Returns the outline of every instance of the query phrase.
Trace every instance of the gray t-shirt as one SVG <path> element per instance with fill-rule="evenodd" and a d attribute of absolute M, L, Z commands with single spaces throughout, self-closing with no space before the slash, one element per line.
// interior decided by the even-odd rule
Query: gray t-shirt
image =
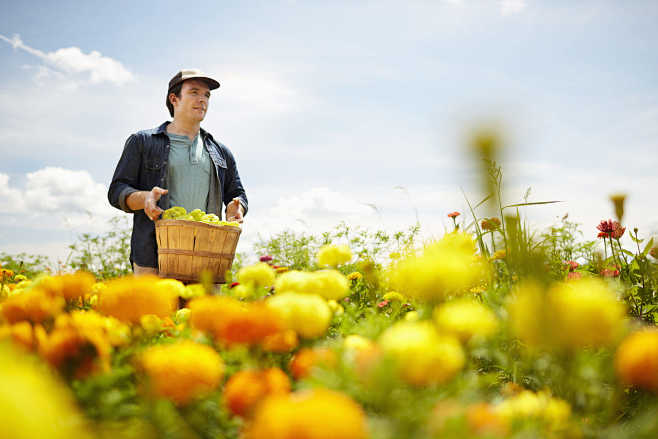
<path fill-rule="evenodd" d="M 182 206 L 189 212 L 195 209 L 207 210 L 208 195 L 210 186 L 211 160 L 207 151 L 203 145 L 203 141 L 198 134 L 192 141 L 186 136 L 166 132 L 170 140 L 170 148 L 168 162 L 168 192 L 171 206 Z"/>

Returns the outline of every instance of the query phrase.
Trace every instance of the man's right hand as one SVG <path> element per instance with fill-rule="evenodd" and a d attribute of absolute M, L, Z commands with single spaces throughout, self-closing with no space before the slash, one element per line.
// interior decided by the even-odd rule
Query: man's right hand
<path fill-rule="evenodd" d="M 159 218 L 163 211 L 162 209 L 157 206 L 157 202 L 161 197 L 163 195 L 167 194 L 168 190 L 155 186 L 149 193 L 148 191 L 144 200 L 144 211 L 147 216 L 153 221 Z"/>

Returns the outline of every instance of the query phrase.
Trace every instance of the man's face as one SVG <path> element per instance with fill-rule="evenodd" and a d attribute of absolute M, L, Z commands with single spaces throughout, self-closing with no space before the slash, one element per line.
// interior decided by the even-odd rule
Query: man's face
<path fill-rule="evenodd" d="M 180 98 L 170 93 L 170 99 L 174 108 L 174 114 L 175 118 L 201 121 L 204 119 L 209 104 L 210 92 L 209 88 L 204 81 L 195 79 L 190 79 L 183 82 L 181 90 L 181 94 Z"/>

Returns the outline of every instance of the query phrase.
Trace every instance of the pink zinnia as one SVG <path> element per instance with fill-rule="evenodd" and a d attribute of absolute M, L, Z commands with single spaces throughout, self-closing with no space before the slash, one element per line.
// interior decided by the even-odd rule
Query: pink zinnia
<path fill-rule="evenodd" d="M 601 232 L 597 237 L 611 237 L 617 239 L 621 238 L 624 233 L 626 228 L 621 226 L 619 222 L 618 222 L 611 219 L 607 220 L 602 220 L 596 228 Z M 604 233 L 607 235 L 601 236 L 601 233 Z"/>
<path fill-rule="evenodd" d="M 454 212 L 452 212 L 447 215 L 447 216 L 451 218 L 455 218 L 460 215 L 460 213 L 456 211 Z"/>
<path fill-rule="evenodd" d="M 382 300 L 384 301 L 379 302 L 377 306 L 380 308 L 382 308 L 388 305 L 390 303 L 386 300 Z"/>
<path fill-rule="evenodd" d="M 579 265 L 577 262 L 573 261 L 567 261 L 566 263 L 569 267 L 569 271 L 573 271 L 580 266 Z"/>

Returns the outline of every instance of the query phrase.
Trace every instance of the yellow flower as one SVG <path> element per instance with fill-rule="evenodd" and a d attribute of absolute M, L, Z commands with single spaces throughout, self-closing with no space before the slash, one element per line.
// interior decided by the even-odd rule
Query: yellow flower
<path fill-rule="evenodd" d="M 419 320 L 420 318 L 420 316 L 418 312 L 416 311 L 409 311 L 404 315 L 404 319 L 405 321 L 414 322 Z"/>
<path fill-rule="evenodd" d="M 316 439 L 363 439 L 367 438 L 366 418 L 362 408 L 347 396 L 341 393 L 323 389 L 317 389 L 311 391 L 294 393 L 289 395 L 278 395 L 269 397 L 259 406 L 252 422 L 246 429 L 243 439 L 289 439 L 293 438 Z"/>
<path fill-rule="evenodd" d="M 188 299 L 188 300 L 193 298 L 205 296 L 206 292 L 204 286 L 198 282 L 194 284 L 190 284 L 185 286 L 185 290 L 180 297 L 184 299 Z"/>
<path fill-rule="evenodd" d="M 301 337 L 308 338 L 314 338 L 323 335 L 326 331 L 331 320 L 332 314 L 331 310 L 325 300 L 320 296 L 309 294 L 302 294 L 287 292 L 286 293 L 278 294 L 267 299 L 266 303 L 269 308 L 275 310 L 282 318 L 286 326 L 298 333 Z"/>
<path fill-rule="evenodd" d="M 494 407 L 494 412 L 507 422 L 510 423 L 515 419 L 522 418 L 533 418 L 545 421 L 552 430 L 562 429 L 566 426 L 571 414 L 571 409 L 568 403 L 562 400 L 551 397 L 549 393 L 543 392 L 536 393 L 525 390 L 518 394 L 502 401 L 502 402 Z"/>
<path fill-rule="evenodd" d="M 403 295 L 399 293 L 394 291 L 391 291 L 383 295 L 383 300 L 389 301 L 389 302 L 393 301 L 404 302 L 407 300 Z"/>
<path fill-rule="evenodd" d="M 266 263 L 261 262 L 254 265 L 244 267 L 240 269 L 237 276 L 240 283 L 248 284 L 250 283 L 257 287 L 268 287 L 274 285 L 276 273 L 272 267 Z"/>
<path fill-rule="evenodd" d="M 443 383 L 451 379 L 463 367 L 465 360 L 464 353 L 458 341 L 450 336 L 440 336 L 430 321 L 412 322 L 403 321 L 395 324 L 386 330 L 379 338 L 379 345 L 384 353 L 395 359 L 402 378 L 410 384 L 420 386 Z"/>
<path fill-rule="evenodd" d="M 624 384 L 636 386 L 658 393 L 658 329 L 645 329 L 634 333 L 627 337 L 621 344 L 617 350 L 615 361 L 617 373 L 621 380 Z"/>
<path fill-rule="evenodd" d="M 39 287 L 34 289 L 24 290 L 7 298 L 0 306 L 2 316 L 10 323 L 14 323 L 26 320 L 36 324 L 52 318 L 61 312 L 64 308 L 65 302 L 63 298 L 59 296 L 55 296 Z"/>
<path fill-rule="evenodd" d="M 167 398 L 180 405 L 184 405 L 199 397 L 203 397 L 217 388 L 222 380 L 224 369 L 223 361 L 217 352 L 208 346 L 188 341 L 183 341 L 174 344 L 158 345 L 149 348 L 143 352 L 139 360 L 139 364 L 146 375 L 148 379 L 146 386 L 150 393 L 158 397 Z"/>
<path fill-rule="evenodd" d="M 493 255 L 489 258 L 492 260 L 498 260 L 503 259 L 505 258 L 507 254 L 506 250 L 502 249 L 504 250 L 499 250 L 495 251 Z"/>
<path fill-rule="evenodd" d="M 412 255 L 395 263 L 390 270 L 389 277 L 391 287 L 407 296 L 423 300 L 436 301 L 452 295 L 460 294 L 481 283 L 486 274 L 487 267 L 480 258 L 476 257 L 476 249 L 471 235 L 461 232 L 447 233 L 442 239 L 426 247 L 420 255 Z"/>
<path fill-rule="evenodd" d="M 365 337 L 356 334 L 352 334 L 344 338 L 343 342 L 343 346 L 348 350 L 354 350 L 358 351 L 363 350 L 369 350 L 375 348 L 375 343 L 371 340 Z"/>
<path fill-rule="evenodd" d="M 175 279 L 170 279 L 166 278 L 158 281 L 157 284 L 158 287 L 163 290 L 168 290 L 168 294 L 174 295 L 177 297 L 186 297 L 186 286 L 181 282 Z"/>
<path fill-rule="evenodd" d="M 128 276 L 107 282 L 107 288 L 99 294 L 98 310 L 103 313 L 117 318 L 125 322 L 138 323 L 143 315 L 152 314 L 161 317 L 167 317 L 177 309 L 178 299 L 175 292 L 168 288 L 161 288 L 157 283 L 161 280 L 156 276 L 142 276 L 136 277 Z"/>
<path fill-rule="evenodd" d="M 349 262 L 352 257 L 352 253 L 350 249 L 347 245 L 335 245 L 329 244 L 322 247 L 319 251 L 317 256 L 318 264 L 321 266 L 329 266 L 334 267 Z"/>
<path fill-rule="evenodd" d="M 362 278 L 362 274 L 359 272 L 352 272 L 347 275 L 347 279 L 351 281 L 357 281 L 361 279 Z"/>
<path fill-rule="evenodd" d="M 275 290 L 277 294 L 282 293 L 291 292 L 303 294 L 316 294 L 328 299 L 338 300 L 346 296 L 349 292 L 349 283 L 346 277 L 338 271 L 329 269 L 327 270 L 319 270 L 315 272 L 290 271 L 279 276 L 275 283 Z"/>
<path fill-rule="evenodd" d="M 444 304 L 436 308 L 434 312 L 434 320 L 440 332 L 445 332 L 456 336 L 463 341 L 467 341 L 474 336 L 481 336 L 486 337 L 492 335 L 498 328 L 498 321 L 493 312 L 488 308 L 479 302 L 469 299 L 459 299 Z"/>
<path fill-rule="evenodd" d="M 35 358 L 26 356 L 4 344 L 0 348 L 0 375 L 2 379 L 2 392 L 0 392 L 0 424 L 3 430 L 2 436 L 14 439 L 35 439 L 46 438 L 53 439 L 92 438 L 83 416 L 77 409 L 74 399 L 65 385 L 58 380 L 41 362 L 37 362 Z"/>
<path fill-rule="evenodd" d="M 35 287 L 39 287 L 53 295 L 58 295 L 63 297 L 68 300 L 80 298 L 92 292 L 92 289 L 95 283 L 95 277 L 89 273 L 80 271 L 72 274 L 66 274 L 54 276 L 47 276 L 39 278 L 35 283 Z"/>
<path fill-rule="evenodd" d="M 527 282 L 520 285 L 509 306 L 510 326 L 517 336 L 527 343 L 534 346 L 543 345 L 562 348 L 577 349 L 585 347 L 597 347 L 609 345 L 617 339 L 624 326 L 625 308 L 603 281 L 595 278 L 585 278 L 568 282 L 557 283 L 546 291 L 537 283 Z"/>
<path fill-rule="evenodd" d="M 338 303 L 334 300 L 328 300 L 327 303 L 334 315 L 341 315 L 344 313 L 344 309 L 342 305 Z"/>
<path fill-rule="evenodd" d="M 143 315 L 140 319 L 140 325 L 148 335 L 152 335 L 158 333 L 162 328 L 163 321 L 157 316 L 152 314 Z"/>
<path fill-rule="evenodd" d="M 27 277 L 25 275 L 19 274 L 20 275 L 16 275 L 13 280 L 15 281 L 13 282 L 19 283 L 19 282 L 27 280 Z"/>

